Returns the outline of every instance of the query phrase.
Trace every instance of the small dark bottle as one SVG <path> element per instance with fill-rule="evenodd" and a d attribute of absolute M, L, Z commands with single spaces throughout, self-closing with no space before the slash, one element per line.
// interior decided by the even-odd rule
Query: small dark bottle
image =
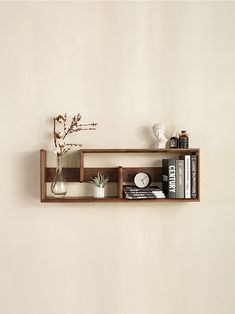
<path fill-rule="evenodd" d="M 176 134 L 175 130 L 172 134 L 171 138 L 170 139 L 170 148 L 178 148 L 178 139 L 176 135 Z"/>
<path fill-rule="evenodd" d="M 187 134 L 186 131 L 181 131 L 181 133 L 179 137 L 179 148 L 187 149 L 189 146 L 189 139 Z"/>

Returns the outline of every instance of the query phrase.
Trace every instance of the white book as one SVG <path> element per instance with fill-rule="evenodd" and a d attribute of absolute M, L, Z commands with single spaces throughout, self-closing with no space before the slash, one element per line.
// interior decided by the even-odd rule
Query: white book
<path fill-rule="evenodd" d="M 191 156 L 189 155 L 185 155 L 185 198 L 191 198 Z"/>

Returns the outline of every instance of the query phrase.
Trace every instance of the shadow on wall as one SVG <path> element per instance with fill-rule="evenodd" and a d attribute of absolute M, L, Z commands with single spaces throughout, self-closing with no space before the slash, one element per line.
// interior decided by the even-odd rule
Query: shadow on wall
<path fill-rule="evenodd" d="M 30 205 L 30 206 L 34 204 L 39 203 L 40 197 L 40 181 L 39 183 L 40 173 L 39 162 L 40 158 L 39 151 L 35 151 L 33 152 L 29 152 L 17 154 L 14 157 L 15 160 L 12 164 L 14 165 L 12 182 L 13 190 L 15 205 L 19 206 L 26 206 Z"/>
<path fill-rule="evenodd" d="M 137 131 L 137 136 L 140 141 L 144 143 L 145 143 L 144 147 L 149 148 L 153 148 L 155 145 L 156 140 L 154 138 L 153 133 L 151 127 L 143 126 L 141 127 L 139 127 Z"/>

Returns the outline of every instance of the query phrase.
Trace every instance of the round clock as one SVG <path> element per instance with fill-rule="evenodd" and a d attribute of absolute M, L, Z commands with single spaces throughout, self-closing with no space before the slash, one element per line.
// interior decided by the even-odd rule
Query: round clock
<path fill-rule="evenodd" d="M 150 185 L 151 181 L 151 177 L 147 174 L 143 172 L 140 172 L 135 175 L 134 180 L 135 185 L 139 188 L 144 188 Z"/>

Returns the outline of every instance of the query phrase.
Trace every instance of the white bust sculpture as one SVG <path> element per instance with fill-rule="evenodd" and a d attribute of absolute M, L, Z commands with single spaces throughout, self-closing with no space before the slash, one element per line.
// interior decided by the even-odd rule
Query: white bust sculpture
<path fill-rule="evenodd" d="M 153 125 L 152 129 L 155 136 L 156 136 L 157 140 L 154 147 L 157 148 L 165 148 L 166 146 L 167 139 L 164 134 L 165 128 L 166 127 L 162 124 L 160 123 L 156 123 L 158 124 Z"/>

